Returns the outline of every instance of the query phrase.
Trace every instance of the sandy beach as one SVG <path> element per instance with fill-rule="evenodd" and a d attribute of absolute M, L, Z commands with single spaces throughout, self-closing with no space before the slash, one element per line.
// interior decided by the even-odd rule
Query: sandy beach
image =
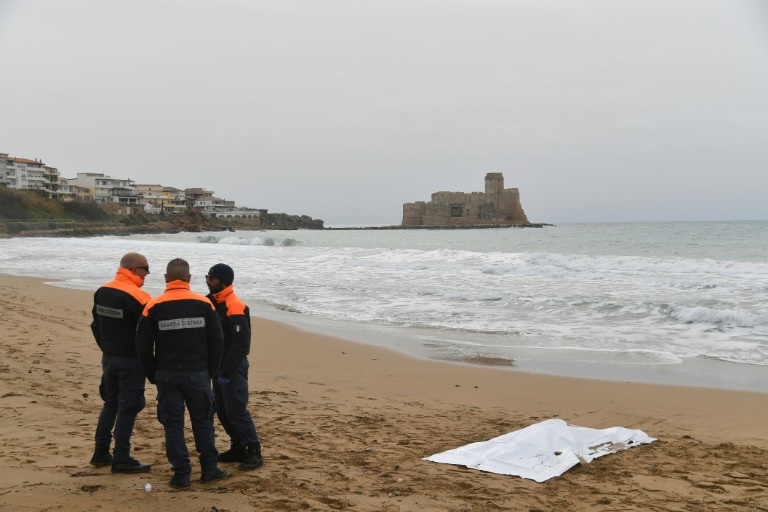
<path fill-rule="evenodd" d="M 209 485 L 198 482 L 199 466 L 193 453 L 193 487 L 187 492 L 168 487 L 171 471 L 164 452 L 162 427 L 156 420 L 155 387 L 147 385 L 147 408 L 139 415 L 132 441 L 136 458 L 154 465 L 150 474 L 112 475 L 109 468 L 96 468 L 87 464 L 93 450 L 93 433 L 101 402 L 98 394 L 100 352 L 89 331 L 92 293 L 50 286 L 40 279 L 0 275 L 2 310 L 0 344 L 0 511 L 64 510 L 223 511 L 279 510 L 426 511 L 508 510 L 513 511 L 590 510 L 657 511 L 768 510 L 768 394 L 672 386 L 550 377 L 507 369 L 424 361 L 393 351 L 303 331 L 289 325 L 255 318 L 251 357 L 251 409 L 264 447 L 265 466 L 253 472 L 239 472 L 234 465 L 223 465 L 231 476 Z M 604 457 L 543 483 L 421 460 L 426 456 L 507 433 L 549 418 L 560 418 L 571 424 L 601 429 L 616 426 L 640 429 L 659 441 Z M 217 424 L 219 448 L 225 449 L 226 438 Z M 143 491 L 146 481 L 154 485 L 152 492 Z M 188 426 L 188 446 L 194 447 Z"/>

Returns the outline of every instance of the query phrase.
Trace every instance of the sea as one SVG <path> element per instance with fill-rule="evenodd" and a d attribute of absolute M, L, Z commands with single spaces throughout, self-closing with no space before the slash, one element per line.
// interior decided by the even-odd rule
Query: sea
<path fill-rule="evenodd" d="M 323 230 L 237 231 L 72 238 L 0 238 L 0 273 L 48 278 L 52 285 L 91 291 L 112 278 L 121 255 L 132 250 L 147 255 L 151 270 L 144 287 L 153 296 L 163 292 L 165 263 L 179 256 L 191 263 L 192 291 L 207 293 L 204 276 L 213 264 L 225 262 L 234 268 L 236 293 L 250 306 L 252 314 L 310 330 L 398 350 L 420 358 L 555 375 L 768 392 L 768 221 L 570 223 L 534 228 L 404 230 L 335 228 Z M 258 359 L 258 332 L 254 332 L 252 357 Z"/>

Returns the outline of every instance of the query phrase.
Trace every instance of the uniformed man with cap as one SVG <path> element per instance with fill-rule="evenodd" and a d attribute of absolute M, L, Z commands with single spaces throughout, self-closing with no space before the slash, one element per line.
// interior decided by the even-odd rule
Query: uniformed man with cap
<path fill-rule="evenodd" d="M 221 321 L 224 334 L 224 352 L 220 369 L 217 377 L 213 382 L 217 416 L 230 438 L 230 449 L 219 455 L 219 462 L 239 462 L 239 470 L 253 470 L 263 465 L 260 441 L 252 417 L 247 408 L 249 393 L 248 379 L 249 365 L 247 357 L 250 351 L 251 329 L 249 308 L 238 298 L 233 289 L 234 271 L 230 266 L 220 263 L 210 268 L 205 280 L 210 292 L 208 297 L 214 305 Z"/>

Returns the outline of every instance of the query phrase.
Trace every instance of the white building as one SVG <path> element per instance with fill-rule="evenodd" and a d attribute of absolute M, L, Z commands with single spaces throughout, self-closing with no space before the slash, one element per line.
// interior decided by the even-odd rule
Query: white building
<path fill-rule="evenodd" d="M 204 212 L 212 217 L 235 219 L 241 218 L 246 219 L 250 219 L 259 218 L 267 214 L 267 209 L 238 208 L 234 207 L 230 208 L 223 208 Z"/>
<path fill-rule="evenodd" d="M 46 165 L 41 161 L 22 158 L 11 157 L 6 153 L 0 153 L 0 185 L 4 185 L 8 187 L 23 190 L 38 190 L 45 191 L 49 197 L 58 199 L 59 193 L 59 173 L 57 169 Z"/>
<path fill-rule="evenodd" d="M 59 177 L 59 200 L 66 202 L 78 201 L 81 202 L 92 201 L 90 190 L 88 188 L 68 183 L 67 178 Z"/>
<path fill-rule="evenodd" d="M 92 199 L 101 202 L 113 202 L 128 206 L 135 206 L 139 204 L 139 199 L 135 192 L 134 182 L 129 179 L 114 178 L 101 173 L 78 173 L 76 178 L 68 178 L 67 181 L 70 184 L 90 189 Z"/>

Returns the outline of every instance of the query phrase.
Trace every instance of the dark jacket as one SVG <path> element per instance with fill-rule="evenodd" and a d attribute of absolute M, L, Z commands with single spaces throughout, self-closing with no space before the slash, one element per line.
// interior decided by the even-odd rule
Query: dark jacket
<path fill-rule="evenodd" d="M 191 292 L 188 282 L 177 280 L 166 284 L 166 292 L 147 303 L 138 325 L 135 340 L 137 353 L 149 381 L 153 383 L 156 371 L 189 372 L 208 371 L 211 377 L 217 375 L 223 349 L 223 334 L 218 317 L 212 304 L 205 296 Z"/>
<path fill-rule="evenodd" d="M 249 308 L 237 297 L 233 290 L 232 284 L 220 292 L 207 295 L 208 299 L 213 303 L 221 321 L 224 337 L 224 352 L 221 365 L 220 375 L 225 378 L 234 375 L 240 362 L 250 353 L 251 328 Z"/>
<path fill-rule="evenodd" d="M 95 292 L 91 329 L 97 344 L 104 354 L 119 356 L 136 356 L 134 339 L 137 325 L 145 305 L 151 298 L 148 293 L 140 289 L 143 279 L 126 269 L 119 268 L 114 280 L 105 284 Z"/>

